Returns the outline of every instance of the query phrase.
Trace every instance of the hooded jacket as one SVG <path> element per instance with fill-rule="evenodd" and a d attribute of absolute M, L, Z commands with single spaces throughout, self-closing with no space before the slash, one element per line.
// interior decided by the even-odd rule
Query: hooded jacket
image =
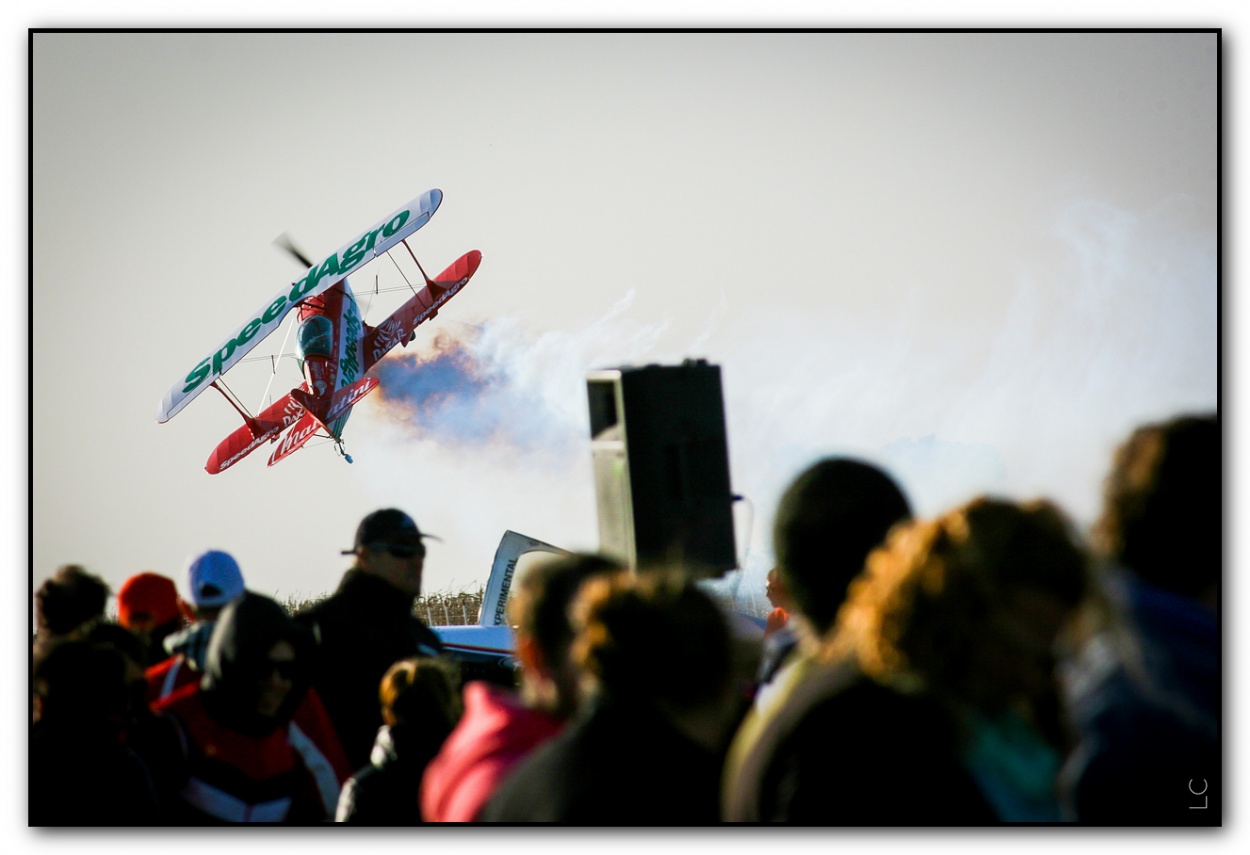
<path fill-rule="evenodd" d="M 224 610 L 212 634 L 207 651 L 204 674 L 200 682 L 204 704 L 219 722 L 245 735 L 262 737 L 282 727 L 288 722 L 311 682 L 312 639 L 306 631 L 293 622 L 276 602 L 260 595 L 248 593 Z M 262 717 L 257 713 L 253 686 L 264 675 L 269 651 L 282 640 L 290 643 L 296 653 L 292 687 L 277 714 L 271 717 Z"/>
<path fill-rule="evenodd" d="M 555 736 L 565 723 L 546 713 L 523 706 L 515 693 L 485 682 L 471 682 L 464 689 L 464 715 L 427 769 L 422 783 L 421 800 L 422 812 L 427 822 L 472 822 L 507 774 L 536 747 Z"/>
<path fill-rule="evenodd" d="M 292 715 L 292 723 L 300 729 L 330 764 L 337 779 L 344 782 L 350 774 L 351 769 L 329 717 L 315 689 L 310 686 Z M 188 685 L 198 685 L 203 675 L 203 662 L 209 638 L 204 638 L 201 647 L 201 664 L 197 667 L 186 651 L 176 650 L 175 654 L 163 662 L 149 668 L 145 674 L 147 682 L 146 701 L 154 710 L 158 702 Z M 196 624 L 195 630 L 208 629 L 210 637 L 214 623 Z"/>
<path fill-rule="evenodd" d="M 181 821 L 198 824 L 217 822 L 320 822 L 332 816 L 343 778 L 332 759 L 335 747 L 320 746 L 291 719 L 309 690 L 312 638 L 271 599 L 249 592 L 225 608 L 219 618 L 208 647 L 204 673 L 199 683 L 187 686 L 159 701 L 155 708 L 171 715 L 181 729 L 186 745 L 187 773 L 181 796 L 187 810 Z M 276 715 L 264 718 L 257 712 L 257 681 L 265 675 L 270 649 L 281 640 L 289 642 L 296 652 L 291 689 Z"/>
<path fill-rule="evenodd" d="M 625 826 L 711 825 L 717 823 L 721 756 L 690 740 L 649 702 L 602 695 L 588 703 L 559 734 L 535 749 L 516 766 L 501 783 L 478 815 L 478 821 L 515 823 L 524 822 Z"/>

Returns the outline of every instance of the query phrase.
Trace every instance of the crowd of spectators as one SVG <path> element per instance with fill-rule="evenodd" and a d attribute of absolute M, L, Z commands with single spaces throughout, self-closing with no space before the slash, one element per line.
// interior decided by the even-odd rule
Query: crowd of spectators
<path fill-rule="evenodd" d="M 139 572 L 117 590 L 117 620 L 105 618 L 109 586 L 79 565 L 63 566 L 38 589 L 32 653 L 29 816 L 35 826 L 142 826 L 235 823 L 402 825 L 436 822 L 557 823 L 602 826 L 702 826 L 731 822 L 832 826 L 959 826 L 1068 822 L 1119 826 L 1219 824 L 1222 820 L 1221 706 L 1222 450 L 1218 416 L 1199 414 L 1141 426 L 1111 460 L 1099 520 L 1085 533 L 1054 502 L 979 496 L 931 517 L 916 517 L 903 486 L 876 464 L 843 456 L 819 460 L 795 477 L 777 504 L 766 594 L 773 609 L 757 626 L 730 613 L 681 564 L 633 568 L 590 553 L 553 557 L 518 577 L 508 608 L 518 666 L 513 686 L 464 679 L 437 635 L 415 615 L 429 536 L 401 509 L 379 509 L 360 522 L 342 583 L 329 598 L 293 615 L 271 598 L 246 587 L 244 570 L 222 549 L 195 554 L 179 579 Z"/>

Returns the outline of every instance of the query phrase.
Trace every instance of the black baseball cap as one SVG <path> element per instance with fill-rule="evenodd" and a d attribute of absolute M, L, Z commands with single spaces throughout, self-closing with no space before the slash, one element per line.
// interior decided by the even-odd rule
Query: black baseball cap
<path fill-rule="evenodd" d="M 392 544 L 420 544 L 423 539 L 441 540 L 433 535 L 422 533 L 413 519 L 401 510 L 390 508 L 376 511 L 366 516 L 360 523 L 357 529 L 353 549 L 341 551 L 343 555 L 352 555 L 362 546 L 381 543 Z"/>

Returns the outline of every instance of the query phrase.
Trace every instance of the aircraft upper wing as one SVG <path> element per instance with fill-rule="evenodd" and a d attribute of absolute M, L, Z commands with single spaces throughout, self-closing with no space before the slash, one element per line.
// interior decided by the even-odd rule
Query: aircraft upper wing
<path fill-rule="evenodd" d="M 472 250 L 459 258 L 428 285 L 424 287 L 385 320 L 367 334 L 364 341 L 365 371 L 369 369 L 398 343 L 407 343 L 417 325 L 437 314 L 438 309 L 462 289 L 477 270 L 481 260 L 481 252 Z"/>
<path fill-rule="evenodd" d="M 424 225 L 436 211 L 442 200 L 441 190 L 432 189 L 391 214 L 328 257 L 319 265 L 309 268 L 305 276 L 284 289 L 259 309 L 212 352 L 197 363 L 184 378 L 173 385 L 162 398 L 156 420 L 164 424 L 275 329 L 290 310 L 301 301 L 322 293 L 369 261 L 392 248 Z"/>

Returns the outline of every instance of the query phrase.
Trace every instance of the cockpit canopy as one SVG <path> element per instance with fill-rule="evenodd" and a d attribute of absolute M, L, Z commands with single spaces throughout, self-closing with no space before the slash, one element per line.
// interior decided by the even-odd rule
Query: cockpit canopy
<path fill-rule="evenodd" d="M 323 315 L 312 315 L 301 322 L 297 331 L 297 347 L 303 360 L 311 356 L 328 357 L 332 354 L 333 338 L 333 325 L 329 318 Z"/>

